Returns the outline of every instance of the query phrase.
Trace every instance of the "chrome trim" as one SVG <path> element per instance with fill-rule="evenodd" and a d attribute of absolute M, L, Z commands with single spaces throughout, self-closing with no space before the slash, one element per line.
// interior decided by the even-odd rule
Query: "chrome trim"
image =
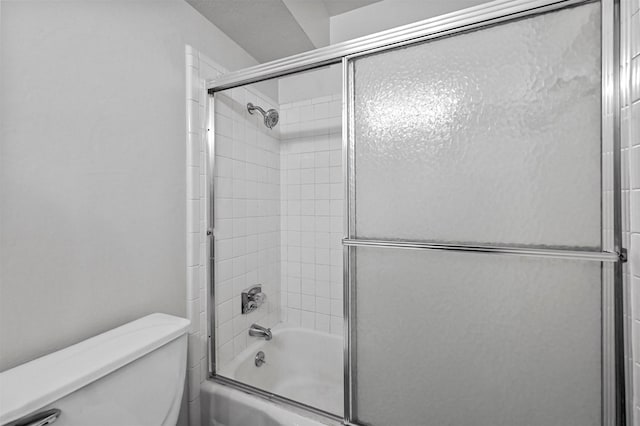
<path fill-rule="evenodd" d="M 632 382 L 631 372 L 626 363 L 627 349 L 625 336 L 628 332 L 625 317 L 625 306 L 628 297 L 623 274 L 623 264 L 626 260 L 626 251 L 622 246 L 621 152 L 620 129 L 620 0 L 601 0 L 602 21 L 601 25 L 602 97 L 602 144 L 603 162 L 602 167 L 603 193 L 602 208 L 603 248 L 619 253 L 619 262 L 603 267 L 602 365 L 603 407 L 603 426 L 622 426 L 627 424 L 629 404 L 627 390 Z"/>
<path fill-rule="evenodd" d="M 614 175 L 613 138 L 614 134 L 613 107 L 613 50 L 612 30 L 607 30 L 610 26 L 612 1 L 602 0 L 601 5 L 601 152 L 601 212 L 602 246 L 604 250 L 613 250 L 615 246 L 614 241 L 614 214 L 613 180 Z M 616 364 L 616 352 L 615 325 L 616 321 L 615 296 L 615 273 L 613 265 L 603 265 L 601 273 L 602 287 L 601 354 L 601 364 L 602 390 L 601 397 L 603 426 L 615 426 L 619 418 L 617 411 Z"/>
<path fill-rule="evenodd" d="M 343 334 L 344 354 L 344 419 L 348 422 L 354 419 L 356 398 L 355 371 L 356 366 L 355 357 L 355 301 L 352 259 L 352 250 L 347 246 L 343 246 L 343 310 L 344 330 Z M 352 220 L 355 216 L 354 212 L 353 189 L 350 185 L 353 181 L 354 171 L 354 164 L 350 155 L 353 125 L 352 118 L 352 110 L 349 106 L 353 95 L 352 67 L 350 62 L 344 57 L 342 63 L 342 147 L 344 195 L 343 202 L 343 237 L 347 239 L 351 237 L 354 227 Z"/>
<path fill-rule="evenodd" d="M 620 95 L 620 0 L 602 0 L 603 18 L 602 26 L 603 42 L 602 48 L 603 82 L 605 81 L 604 72 L 609 86 L 603 96 L 603 105 L 610 110 L 606 117 L 609 121 L 612 143 L 613 165 L 612 171 L 613 189 L 613 246 L 615 251 L 620 254 L 620 261 L 613 265 L 614 271 L 614 323 L 613 327 L 614 331 L 613 342 L 603 342 L 608 346 L 612 345 L 615 349 L 615 376 L 606 386 L 615 389 L 615 421 L 617 426 L 623 426 L 627 424 L 627 398 L 626 391 L 628 383 L 632 381 L 631 372 L 626 370 L 625 331 L 625 325 L 624 308 L 626 299 L 623 266 L 625 254 L 623 249 L 622 222 L 621 174 Z"/>
<path fill-rule="evenodd" d="M 207 235 L 209 239 L 208 252 L 208 272 L 206 270 L 208 295 L 207 304 L 208 323 L 207 327 L 208 351 L 208 367 L 209 375 L 214 374 L 216 367 L 215 332 L 215 236 L 214 228 L 215 220 L 215 192 L 214 188 L 215 170 L 215 99 L 213 95 L 207 94 L 206 112 L 207 126 L 207 142 L 206 146 L 207 150 L 206 156 L 207 160 L 207 175 L 205 181 L 207 186 L 205 193 L 208 198 L 207 207 Z"/>
<path fill-rule="evenodd" d="M 56 408 L 48 409 L 47 410 L 28 415 L 18 420 L 14 423 L 11 423 L 7 426 L 42 426 L 49 425 L 55 423 L 61 414 L 61 410 Z"/>
<path fill-rule="evenodd" d="M 344 246 L 361 247 L 373 247 L 424 250 L 455 251 L 507 255 L 542 257 L 564 259 L 570 259 L 605 262 L 619 262 L 619 253 L 586 251 L 535 248 L 471 245 L 434 242 L 403 241 L 386 240 L 343 239 Z"/>
<path fill-rule="evenodd" d="M 264 390 L 233 379 L 218 375 L 216 375 L 208 379 L 218 383 L 223 384 L 232 388 L 263 399 L 307 417 L 318 420 L 324 424 L 327 420 L 336 421 L 335 425 L 343 424 L 343 418 L 339 416 L 299 402 Z"/>
<path fill-rule="evenodd" d="M 469 8 L 347 41 L 295 55 L 263 64 L 228 73 L 217 79 L 207 83 L 207 89 L 212 92 L 279 77 L 341 62 L 343 57 L 360 54 L 378 49 L 397 47 L 399 43 L 406 44 L 452 34 L 531 15 L 550 11 L 594 0 L 499 0 L 485 4 Z"/>

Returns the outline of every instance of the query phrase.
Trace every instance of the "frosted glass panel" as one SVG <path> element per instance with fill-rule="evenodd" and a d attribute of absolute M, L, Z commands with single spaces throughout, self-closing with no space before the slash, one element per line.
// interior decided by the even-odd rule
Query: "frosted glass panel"
<path fill-rule="evenodd" d="M 356 248 L 357 335 L 356 348 L 358 421 L 371 425 L 436 426 L 595 426 L 601 423 L 601 263 L 592 262 L 476 254 L 370 248 Z"/>
<path fill-rule="evenodd" d="M 600 58 L 600 4 L 592 3 L 439 40 L 356 59 L 354 63 L 354 111 L 357 235 L 362 238 L 451 241 L 502 244 L 569 246 L 599 248 L 601 239 Z"/>

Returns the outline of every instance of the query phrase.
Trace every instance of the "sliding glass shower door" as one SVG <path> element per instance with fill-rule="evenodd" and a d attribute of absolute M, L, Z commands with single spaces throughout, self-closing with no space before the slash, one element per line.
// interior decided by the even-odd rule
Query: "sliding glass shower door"
<path fill-rule="evenodd" d="M 348 263 L 350 340 L 348 386 L 350 417 L 355 423 L 373 425 L 540 426 L 601 426 L 610 406 L 611 301 L 613 265 L 618 259 L 612 250 L 610 214 L 611 198 L 605 197 L 612 161 L 602 137 L 602 80 L 601 3 L 594 2 L 423 42 L 347 58 L 348 102 L 348 225 L 345 254 Z"/>

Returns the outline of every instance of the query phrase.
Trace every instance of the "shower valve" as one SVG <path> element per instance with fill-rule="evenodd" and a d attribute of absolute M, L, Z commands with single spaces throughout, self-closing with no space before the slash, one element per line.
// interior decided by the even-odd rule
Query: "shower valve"
<path fill-rule="evenodd" d="M 241 304 L 242 302 L 241 310 L 242 314 L 247 314 L 255 310 L 260 306 L 266 301 L 266 294 L 263 293 L 261 289 L 261 285 L 256 285 L 242 291 L 241 298 Z"/>

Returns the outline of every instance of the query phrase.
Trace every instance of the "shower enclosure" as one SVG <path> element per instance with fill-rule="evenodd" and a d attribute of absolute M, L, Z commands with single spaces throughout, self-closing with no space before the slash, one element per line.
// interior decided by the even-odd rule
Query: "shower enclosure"
<path fill-rule="evenodd" d="M 210 379 L 352 425 L 622 425 L 626 424 L 623 261 L 621 235 L 617 1 L 517 0 L 499 1 L 229 74 L 209 83 L 210 300 Z M 278 85 L 281 98 L 295 98 L 295 102 L 271 101 L 254 86 L 258 83 Z M 314 80 L 323 96 L 300 99 Z M 301 378 L 284 386 L 275 375 Z M 343 390 L 340 403 L 334 401 L 338 381 Z M 332 355 L 342 346 L 342 366 Z M 252 309 L 243 316 L 244 305 L 256 299 Z M 249 115 L 259 105 L 262 114 Z"/>

